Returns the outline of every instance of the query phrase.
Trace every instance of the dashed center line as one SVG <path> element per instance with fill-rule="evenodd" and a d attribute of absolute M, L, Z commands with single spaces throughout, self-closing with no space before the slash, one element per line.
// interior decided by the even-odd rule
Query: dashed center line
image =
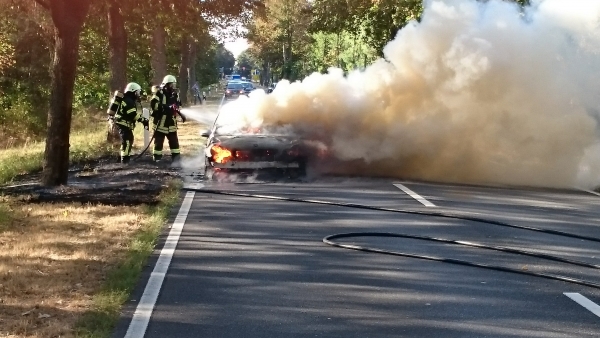
<path fill-rule="evenodd" d="M 584 296 L 578 293 L 563 293 L 563 294 L 571 299 L 591 312 L 595 315 L 599 317 L 600 317 L 600 306 L 596 304 Z"/>
<path fill-rule="evenodd" d="M 427 207 L 435 207 L 437 206 L 430 202 L 428 200 L 416 193 L 411 190 L 402 184 L 396 183 L 393 185 L 395 186 L 406 193 L 407 194 Z"/>

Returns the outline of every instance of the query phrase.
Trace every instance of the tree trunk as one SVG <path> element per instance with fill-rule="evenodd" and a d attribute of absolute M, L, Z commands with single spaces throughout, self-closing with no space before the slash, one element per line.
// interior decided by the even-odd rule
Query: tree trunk
<path fill-rule="evenodd" d="M 198 82 L 198 80 L 196 74 L 196 66 L 197 52 L 197 48 L 198 46 L 196 42 L 192 42 L 190 45 L 189 67 L 188 72 L 189 81 L 188 92 L 192 94 L 190 95 L 195 95 L 191 89 L 196 82 Z M 198 83 L 200 92 L 200 95 L 202 91 L 201 89 L 202 83 Z"/>
<path fill-rule="evenodd" d="M 110 69 L 110 82 L 109 84 L 111 93 L 118 89 L 123 90 L 127 83 L 127 35 L 124 22 L 119 3 L 115 0 L 111 0 L 109 3 L 108 16 L 108 29 L 109 51 L 110 57 L 109 61 Z"/>
<path fill-rule="evenodd" d="M 153 84 L 157 85 L 161 84 L 163 79 L 167 74 L 166 42 L 166 32 L 164 26 L 161 24 L 159 24 L 153 29 L 151 53 L 151 64 L 153 72 Z"/>
<path fill-rule="evenodd" d="M 265 87 L 268 86 L 268 63 L 263 61 L 262 66 L 262 70 L 260 76 L 260 84 Z"/>
<path fill-rule="evenodd" d="M 188 100 L 189 78 L 188 74 L 190 66 L 190 43 L 191 39 L 188 37 L 184 37 L 181 42 L 180 51 L 180 55 L 179 76 L 178 81 L 180 92 L 180 99 L 183 105 L 188 105 Z"/>
<path fill-rule="evenodd" d="M 69 141 L 72 113 L 73 92 L 78 60 L 79 36 L 90 5 L 90 1 L 72 0 L 55 0 L 50 2 L 49 8 L 56 28 L 55 33 L 55 48 L 52 74 L 50 106 L 48 115 L 46 144 L 43 163 L 42 184 L 46 186 L 55 186 L 67 184 L 69 163 Z"/>

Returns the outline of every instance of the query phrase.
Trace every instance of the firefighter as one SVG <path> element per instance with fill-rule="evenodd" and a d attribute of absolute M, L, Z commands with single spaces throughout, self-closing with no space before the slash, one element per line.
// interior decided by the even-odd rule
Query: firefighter
<path fill-rule="evenodd" d="M 127 85 L 124 91 L 124 94 L 114 118 L 114 123 L 119 129 L 119 133 L 121 140 L 120 157 L 121 163 L 126 164 L 130 162 L 131 150 L 134 139 L 133 131 L 135 128 L 137 122 L 141 122 L 147 130 L 149 125 L 149 121 L 141 115 L 137 108 L 137 102 L 139 102 L 141 97 L 141 88 L 139 84 L 132 82 Z"/>
<path fill-rule="evenodd" d="M 178 164 L 180 155 L 180 151 L 177 132 L 177 115 L 181 117 L 182 123 L 186 122 L 186 118 L 180 111 L 181 104 L 176 86 L 176 78 L 171 75 L 164 76 L 163 83 L 156 90 L 151 100 L 151 104 L 154 133 L 154 141 L 153 158 L 155 162 L 161 162 L 163 155 L 163 147 L 165 136 L 169 142 L 169 146 L 171 153 L 171 163 Z"/>

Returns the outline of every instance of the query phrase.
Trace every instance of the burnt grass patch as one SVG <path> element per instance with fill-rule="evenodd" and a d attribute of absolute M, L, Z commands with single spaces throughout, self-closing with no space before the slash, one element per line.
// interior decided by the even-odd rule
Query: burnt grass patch
<path fill-rule="evenodd" d="M 10 196 L 24 202 L 31 203 L 79 203 L 83 204 L 124 205 L 128 206 L 141 204 L 156 205 L 160 202 L 159 195 L 167 187 L 169 182 L 173 179 L 182 177 L 179 170 L 167 162 L 161 163 L 154 163 L 148 155 L 132 161 L 128 164 L 120 164 L 115 156 L 111 156 L 73 164 L 69 170 L 68 185 L 48 188 L 40 185 L 41 171 L 17 176 L 10 185 L 0 186 L 0 195 Z"/>

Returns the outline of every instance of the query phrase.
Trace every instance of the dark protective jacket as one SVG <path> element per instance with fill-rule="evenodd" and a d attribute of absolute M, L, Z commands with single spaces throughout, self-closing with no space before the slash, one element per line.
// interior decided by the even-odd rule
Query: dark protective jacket
<path fill-rule="evenodd" d="M 124 96 L 118 111 L 115 115 L 114 119 L 116 124 L 124 126 L 134 130 L 136 122 L 140 120 L 141 116 L 141 112 L 138 112 L 135 94 L 131 92 L 126 92 Z"/>
<path fill-rule="evenodd" d="M 151 116 L 153 120 L 153 129 L 157 132 L 165 134 L 171 133 L 177 131 L 177 112 L 171 108 L 174 105 L 180 108 L 181 104 L 177 90 L 170 91 L 162 86 L 154 94 L 150 102 L 152 111 Z"/>

